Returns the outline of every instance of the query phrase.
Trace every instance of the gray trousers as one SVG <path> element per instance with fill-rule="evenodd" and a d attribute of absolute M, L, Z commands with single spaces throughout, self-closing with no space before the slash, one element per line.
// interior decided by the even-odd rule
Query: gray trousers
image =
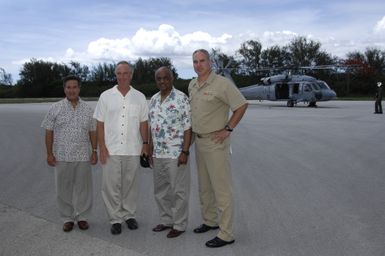
<path fill-rule="evenodd" d="M 137 171 L 139 168 L 139 156 L 120 156 L 114 155 L 108 157 L 106 164 L 102 165 L 102 196 L 109 218 L 110 224 L 121 223 L 130 218 L 135 218 L 137 203 Z"/>
<path fill-rule="evenodd" d="M 161 223 L 165 225 L 170 226 L 177 230 L 182 231 L 186 230 L 188 221 L 190 185 L 190 169 L 189 164 L 177 166 L 177 159 L 172 159 L 154 158 L 154 188 L 155 200 L 159 209 Z"/>
<path fill-rule="evenodd" d="M 65 162 L 59 161 L 56 163 L 55 170 L 56 196 L 60 215 L 64 222 L 74 221 L 87 220 L 92 206 L 92 175 L 90 162 Z"/>

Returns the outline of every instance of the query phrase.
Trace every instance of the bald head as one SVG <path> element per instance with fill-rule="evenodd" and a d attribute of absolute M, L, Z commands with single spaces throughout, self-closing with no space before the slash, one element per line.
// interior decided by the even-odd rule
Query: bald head
<path fill-rule="evenodd" d="M 168 95 L 172 89 L 173 85 L 173 81 L 174 79 L 172 71 L 171 72 L 170 68 L 163 66 L 156 70 L 155 75 L 155 80 L 158 88 L 163 95 Z"/>
<path fill-rule="evenodd" d="M 171 69 L 165 66 L 161 66 L 163 67 L 158 68 L 155 73 L 155 80 L 156 78 L 159 73 L 163 73 L 170 77 L 172 79 L 174 78 Z"/>

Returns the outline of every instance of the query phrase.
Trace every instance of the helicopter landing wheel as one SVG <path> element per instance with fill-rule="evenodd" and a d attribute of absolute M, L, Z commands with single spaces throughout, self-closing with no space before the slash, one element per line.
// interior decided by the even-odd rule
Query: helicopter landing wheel
<path fill-rule="evenodd" d="M 290 100 L 288 101 L 287 102 L 287 107 L 293 107 L 294 105 L 294 101 Z"/>

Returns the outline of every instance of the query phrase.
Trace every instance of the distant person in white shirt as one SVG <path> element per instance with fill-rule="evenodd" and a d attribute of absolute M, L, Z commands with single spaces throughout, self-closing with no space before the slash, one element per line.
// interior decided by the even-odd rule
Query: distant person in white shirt
<path fill-rule="evenodd" d="M 154 189 L 155 199 L 159 209 L 161 223 L 151 229 L 155 232 L 159 232 L 170 229 L 167 235 L 168 238 L 172 238 L 177 237 L 186 231 L 188 216 L 188 207 L 190 187 L 190 169 L 188 161 L 192 132 L 191 129 L 191 114 L 188 96 L 173 87 L 173 75 L 170 69 L 166 67 L 160 67 L 155 74 L 155 80 L 160 91 L 151 98 L 149 111 L 150 135 L 150 150 L 154 165 Z"/>
<path fill-rule="evenodd" d="M 49 166 L 55 167 L 55 172 L 56 194 L 59 211 L 64 222 L 63 231 L 68 232 L 72 230 L 76 220 L 80 229 L 85 230 L 90 227 L 87 221 L 92 205 L 92 181 L 91 164 L 97 164 L 96 122 L 92 117 L 93 109 L 86 103 L 79 98 L 81 82 L 77 76 L 70 75 L 63 79 L 64 91 L 66 98 L 52 105 L 44 119 L 41 126 L 46 129 L 45 134 L 45 139 L 47 154 L 47 162 Z"/>
<path fill-rule="evenodd" d="M 140 155 L 149 153 L 148 136 L 148 108 L 146 99 L 144 95 L 130 85 L 133 77 L 133 69 L 129 63 L 125 61 L 121 61 L 116 66 L 115 73 L 117 78 L 118 84 L 112 88 L 107 90 L 101 94 L 94 113 L 94 117 L 97 121 L 97 134 L 98 138 L 100 163 L 102 164 L 102 196 L 108 213 L 111 226 L 110 232 L 115 235 L 121 233 L 121 224 L 125 221 L 129 229 L 134 230 L 138 228 L 138 224 L 136 220 L 137 181 L 136 178 L 140 163 Z"/>

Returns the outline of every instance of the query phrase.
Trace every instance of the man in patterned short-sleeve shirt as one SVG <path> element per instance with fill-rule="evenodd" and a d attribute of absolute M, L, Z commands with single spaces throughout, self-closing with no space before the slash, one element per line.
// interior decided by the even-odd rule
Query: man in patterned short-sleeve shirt
<path fill-rule="evenodd" d="M 88 215 L 92 206 L 92 181 L 91 164 L 96 164 L 97 160 L 96 147 L 97 147 L 96 136 L 96 121 L 92 118 L 93 110 L 91 107 L 79 98 L 80 88 L 80 79 L 75 76 L 68 76 L 63 79 L 64 90 L 66 98 L 52 105 L 44 119 L 41 126 L 46 129 L 45 136 L 45 140 L 47 152 L 47 162 L 49 166 L 55 167 L 55 181 L 56 185 L 57 201 L 60 214 L 64 221 L 63 230 L 66 232 L 72 231 L 76 219 L 80 229 L 84 230 L 89 228 L 87 220 Z"/>
<path fill-rule="evenodd" d="M 189 150 L 191 139 L 191 122 L 189 101 L 187 95 L 173 87 L 173 75 L 170 69 L 166 67 L 160 67 L 155 74 L 155 80 L 160 91 L 151 98 L 149 110 L 150 131 L 150 154 L 152 150 L 154 169 L 154 187 L 155 199 L 159 209 L 161 222 L 162 223 L 153 228 L 154 233 L 170 229 L 167 238 L 173 238 L 182 234 L 186 229 L 188 217 L 188 207 L 190 184 L 190 170 L 188 162 Z"/>

